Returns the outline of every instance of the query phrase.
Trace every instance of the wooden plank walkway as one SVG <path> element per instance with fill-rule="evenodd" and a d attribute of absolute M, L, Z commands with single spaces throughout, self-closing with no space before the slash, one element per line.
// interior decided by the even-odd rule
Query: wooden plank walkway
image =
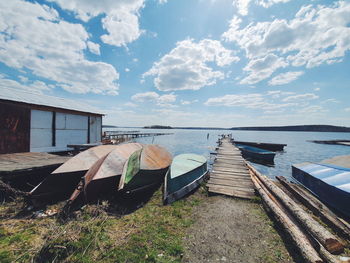
<path fill-rule="evenodd" d="M 0 178 L 13 178 L 20 175 L 25 175 L 31 172 L 35 173 L 41 170 L 45 170 L 49 169 L 53 170 L 69 159 L 71 158 L 67 156 L 61 156 L 47 153 L 29 152 L 23 153 L 0 154 Z"/>
<path fill-rule="evenodd" d="M 210 174 L 210 178 L 207 184 L 209 192 L 223 194 L 231 196 L 243 198 L 250 199 L 254 196 L 254 186 L 251 179 L 248 168 L 238 148 L 231 143 L 230 138 L 223 138 L 217 150 L 216 158 L 212 167 L 212 171 Z"/>

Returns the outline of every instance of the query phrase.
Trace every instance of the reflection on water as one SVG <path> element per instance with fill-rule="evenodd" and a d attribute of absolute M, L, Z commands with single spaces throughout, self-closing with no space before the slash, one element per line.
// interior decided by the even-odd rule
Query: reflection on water
<path fill-rule="evenodd" d="M 291 164 L 306 162 L 318 162 L 339 155 L 350 155 L 350 146 L 315 144 L 307 140 L 324 140 L 345 139 L 350 140 L 350 133 L 335 133 L 313 132 L 298 132 L 244 131 L 214 130 L 177 130 L 179 129 L 165 130 L 140 129 L 140 132 L 148 133 L 151 132 L 162 132 L 166 133 L 171 132 L 175 134 L 162 136 L 141 138 L 135 139 L 139 142 L 160 144 L 169 150 L 174 156 L 183 153 L 195 153 L 203 155 L 210 159 L 210 152 L 215 150 L 218 135 L 231 133 L 235 139 L 243 141 L 248 141 L 265 142 L 287 144 L 283 153 L 278 151 L 274 159 L 275 167 L 268 167 L 257 164 L 253 164 L 260 172 L 271 177 L 281 175 L 291 179 Z M 129 129 L 115 129 L 118 130 L 131 130 Z M 112 130 L 110 127 L 108 130 Z"/>

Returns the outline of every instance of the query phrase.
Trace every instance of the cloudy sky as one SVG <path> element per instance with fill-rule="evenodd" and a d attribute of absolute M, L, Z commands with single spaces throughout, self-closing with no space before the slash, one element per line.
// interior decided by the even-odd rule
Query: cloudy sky
<path fill-rule="evenodd" d="M 252 0 L 53 0 L 42 1 L 0 0 L 0 89 L 9 88 L 73 99 L 93 106 L 105 112 L 104 124 L 123 126 L 140 126 L 156 124 L 178 126 L 197 126 L 224 127 L 265 125 L 328 124 L 350 126 L 350 1 Z"/>

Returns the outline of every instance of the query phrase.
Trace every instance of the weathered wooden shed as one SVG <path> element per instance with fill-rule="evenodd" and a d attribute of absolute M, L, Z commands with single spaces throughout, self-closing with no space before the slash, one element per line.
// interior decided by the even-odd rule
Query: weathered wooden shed
<path fill-rule="evenodd" d="M 56 152 L 69 150 L 67 144 L 76 144 L 97 143 L 101 141 L 102 127 L 102 118 L 103 114 L 90 107 L 73 100 L 22 91 L 2 87 L 0 90 L 0 153 L 31 152 Z"/>

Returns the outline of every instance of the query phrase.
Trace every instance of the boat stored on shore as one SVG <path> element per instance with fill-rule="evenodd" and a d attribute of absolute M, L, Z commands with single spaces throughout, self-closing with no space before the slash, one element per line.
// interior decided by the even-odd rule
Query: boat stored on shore
<path fill-rule="evenodd" d="M 286 144 L 281 144 L 271 143 L 253 142 L 242 141 L 232 140 L 233 143 L 237 143 L 243 145 L 251 146 L 256 147 L 267 150 L 272 151 L 283 151 L 285 145 L 286 146 L 288 145 Z"/>
<path fill-rule="evenodd" d="M 163 204 L 169 204 L 183 197 L 187 194 L 193 190 L 198 187 L 208 173 L 207 162 L 206 158 L 200 155 L 196 154 L 180 154 L 175 157 L 165 177 L 164 181 Z"/>
<path fill-rule="evenodd" d="M 350 216 L 350 169 L 329 164 L 309 163 L 298 164 L 292 165 L 292 176 L 299 182 L 315 194 L 318 198 L 336 209 L 343 214 Z"/>
<path fill-rule="evenodd" d="M 139 191 L 157 184 L 162 181 L 172 161 L 172 157 L 170 153 L 165 149 L 157 145 L 146 145 L 141 149 L 136 151 L 131 155 L 127 161 L 124 166 L 122 175 L 120 180 L 118 190 L 122 190 L 126 192 L 132 192 Z"/>
<path fill-rule="evenodd" d="M 269 163 L 273 163 L 274 162 L 275 152 L 273 152 L 259 148 L 236 143 L 235 144 L 240 150 L 241 151 L 244 158 L 255 160 Z"/>
<path fill-rule="evenodd" d="M 74 190 L 79 182 L 81 178 L 91 167 L 97 161 L 118 147 L 118 145 L 102 145 L 91 148 L 80 153 L 71 158 L 56 169 L 30 192 L 31 198 L 33 201 L 38 200 L 42 200 L 47 201 L 53 198 L 60 198 L 67 199 Z"/>
<path fill-rule="evenodd" d="M 99 196 L 101 192 L 105 192 L 109 191 L 116 190 L 116 185 L 118 185 L 124 166 L 130 156 L 136 151 L 142 149 L 143 145 L 138 143 L 128 143 L 119 145 L 112 151 L 105 156 L 101 158 L 97 161 L 93 165 L 82 178 L 77 187 L 71 196 L 69 200 L 69 204 L 73 204 L 73 202 L 87 202 Z"/>

